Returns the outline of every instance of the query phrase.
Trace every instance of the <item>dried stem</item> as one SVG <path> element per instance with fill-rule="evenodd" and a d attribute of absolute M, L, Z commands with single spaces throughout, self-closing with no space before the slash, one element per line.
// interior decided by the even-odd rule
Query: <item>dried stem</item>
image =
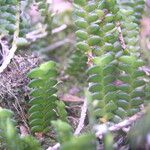
<path fill-rule="evenodd" d="M 78 127 L 76 129 L 74 133 L 74 135 L 79 135 L 84 126 L 85 118 L 86 118 L 87 108 L 87 101 L 88 100 L 84 99 L 84 103 L 81 109 L 81 115 L 79 121 Z"/>
<path fill-rule="evenodd" d="M 50 45 L 47 47 L 40 50 L 40 53 L 50 52 L 68 43 L 73 43 L 73 41 L 67 38 L 65 39 L 60 41 L 56 41 L 58 42 L 51 44 L 53 45 Z"/>
<path fill-rule="evenodd" d="M 131 125 L 143 116 L 145 113 L 146 112 L 145 109 L 143 110 L 140 112 L 139 112 L 131 117 L 127 119 L 126 119 L 123 121 L 108 128 L 109 131 L 114 132 L 118 131 L 122 129 Z M 104 124 L 102 125 L 101 126 L 100 124 L 99 129 L 96 133 L 96 137 L 100 138 L 100 140 L 103 136 L 103 134 L 108 130 L 102 130 Z"/>
<path fill-rule="evenodd" d="M 11 49 L 10 49 L 8 54 L 5 59 L 1 67 L 0 68 L 0 72 L 1 74 L 4 70 L 5 69 L 6 69 L 11 60 L 14 56 L 15 52 L 17 49 L 17 45 L 16 41 L 17 41 L 19 35 L 19 31 L 20 17 L 20 9 L 19 2 L 16 7 L 17 11 L 16 16 L 16 29 L 14 33 L 12 45 Z"/>
<path fill-rule="evenodd" d="M 52 147 L 50 147 L 46 150 L 58 150 L 60 148 L 60 144 L 58 143 L 56 144 Z"/>
<path fill-rule="evenodd" d="M 126 45 L 124 40 L 121 28 L 121 26 L 120 22 L 117 22 L 116 24 L 118 32 L 119 32 L 119 40 L 121 44 L 123 50 L 127 49 L 126 48 Z"/>
<path fill-rule="evenodd" d="M 56 28 L 52 30 L 52 34 L 55 34 L 60 32 L 66 29 L 68 27 L 66 26 L 68 25 L 65 24 L 61 25 L 61 26 Z"/>

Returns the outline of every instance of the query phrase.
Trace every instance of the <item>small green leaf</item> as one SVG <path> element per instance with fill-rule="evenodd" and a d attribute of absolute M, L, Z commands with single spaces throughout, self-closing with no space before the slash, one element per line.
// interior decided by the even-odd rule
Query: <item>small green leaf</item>
<path fill-rule="evenodd" d="M 87 12 L 91 12 L 95 10 L 97 7 L 96 3 L 94 2 L 88 2 L 85 7 L 85 9 Z"/>
<path fill-rule="evenodd" d="M 129 104 L 126 100 L 120 99 L 119 99 L 117 103 L 118 103 L 118 106 L 124 108 L 126 110 L 128 108 Z"/>
<path fill-rule="evenodd" d="M 88 33 L 91 34 L 98 34 L 100 32 L 100 28 L 98 24 L 95 24 L 93 23 L 89 25 L 87 29 Z"/>
<path fill-rule="evenodd" d="M 114 23 L 108 23 L 103 27 L 103 31 L 106 32 L 107 32 L 115 28 L 115 27 Z"/>
<path fill-rule="evenodd" d="M 34 119 L 30 122 L 30 126 L 33 127 L 39 125 L 39 126 L 43 126 L 43 123 L 42 119 Z"/>
<path fill-rule="evenodd" d="M 123 91 L 128 93 L 131 92 L 131 88 L 130 84 L 122 84 L 118 86 L 118 90 L 119 89 Z"/>
<path fill-rule="evenodd" d="M 89 46 L 86 42 L 78 42 L 76 45 L 77 48 L 82 51 L 87 51 L 91 48 Z"/>
<path fill-rule="evenodd" d="M 85 19 L 81 19 L 76 21 L 75 22 L 76 26 L 80 28 L 84 28 L 83 29 L 87 28 L 88 24 L 87 21 L 83 20 Z"/>
<path fill-rule="evenodd" d="M 117 108 L 117 107 L 113 101 L 109 101 L 111 102 L 107 103 L 105 107 L 106 111 L 111 111 L 109 112 L 116 110 Z"/>
<path fill-rule="evenodd" d="M 80 17 L 84 18 L 86 15 L 86 14 L 85 10 L 84 10 L 80 8 L 81 9 L 75 9 L 75 14 Z"/>
<path fill-rule="evenodd" d="M 116 90 L 116 86 L 112 84 L 109 84 L 105 86 L 104 89 L 105 93 L 110 92 L 112 92 Z"/>
<path fill-rule="evenodd" d="M 90 92 L 100 92 L 102 90 L 102 86 L 99 84 L 92 84 L 89 89 Z"/>
<path fill-rule="evenodd" d="M 117 94 L 118 99 L 123 99 L 127 101 L 127 103 L 130 99 L 130 95 L 129 94 L 122 91 L 119 91 Z"/>
<path fill-rule="evenodd" d="M 36 78 L 43 77 L 44 73 L 41 69 L 37 68 L 33 69 L 26 75 L 30 78 Z"/>
<path fill-rule="evenodd" d="M 88 43 L 90 46 L 99 45 L 100 45 L 101 41 L 101 38 L 98 36 L 90 36 L 92 37 L 88 38 Z"/>
<path fill-rule="evenodd" d="M 125 118 L 127 116 L 127 112 L 122 108 L 120 107 L 116 110 L 116 114 L 122 118 Z"/>
<path fill-rule="evenodd" d="M 101 76 L 99 75 L 93 75 L 88 78 L 88 82 L 94 82 L 95 83 L 103 81 L 102 80 Z"/>
<path fill-rule="evenodd" d="M 45 84 L 45 80 L 39 79 L 33 79 L 33 81 L 32 79 L 28 85 L 30 88 L 37 87 L 43 87 Z"/>
<path fill-rule="evenodd" d="M 143 100 L 139 97 L 135 97 L 137 98 L 132 98 L 131 101 L 132 108 L 133 106 L 136 107 L 143 103 Z"/>
<path fill-rule="evenodd" d="M 89 23 L 97 21 L 99 17 L 96 13 L 89 13 L 87 17 L 87 20 Z"/>
<path fill-rule="evenodd" d="M 145 85 L 145 81 L 142 79 L 138 79 L 133 82 L 133 86 L 134 88 L 139 87 Z"/>
<path fill-rule="evenodd" d="M 109 101 L 116 100 L 116 93 L 114 92 L 109 92 L 104 96 L 103 100 L 104 99 L 107 104 Z"/>
<path fill-rule="evenodd" d="M 43 130 L 42 126 L 38 125 L 37 126 L 33 126 L 31 129 L 32 132 L 34 133 L 38 132 L 42 132 Z"/>
<path fill-rule="evenodd" d="M 17 39 L 16 42 L 17 46 L 20 47 L 29 45 L 29 43 L 25 38 L 21 38 L 21 37 Z"/>
<path fill-rule="evenodd" d="M 83 1 L 79 0 L 74 0 L 74 3 L 81 6 L 85 6 L 86 4 L 86 0 L 81 0 Z"/>
<path fill-rule="evenodd" d="M 105 18 L 105 22 L 108 23 L 108 22 L 112 22 L 114 18 L 114 15 L 109 13 L 107 14 L 106 14 Z"/>
<path fill-rule="evenodd" d="M 98 100 L 102 100 L 103 99 L 102 95 L 100 91 L 96 92 L 95 92 L 91 94 L 93 100 L 94 99 L 95 101 L 95 99 Z"/>
<path fill-rule="evenodd" d="M 108 64 L 114 60 L 114 58 L 113 54 L 109 53 L 106 54 L 100 57 L 95 57 L 93 60 L 93 61 L 96 65 L 100 65 L 103 66 L 107 64 Z"/>
<path fill-rule="evenodd" d="M 57 64 L 53 61 L 49 61 L 44 63 L 43 62 L 40 66 L 40 69 L 44 71 L 47 71 L 51 69 L 55 69 L 56 65 Z"/>
<path fill-rule="evenodd" d="M 84 40 L 85 40 L 89 37 L 88 36 L 87 32 L 86 32 L 82 30 L 78 30 L 76 33 L 76 36 Z"/>
<path fill-rule="evenodd" d="M 4 109 L 0 107 L 0 119 L 3 118 L 5 118 L 12 117 L 13 113 L 12 111 L 5 109 Z"/>
<path fill-rule="evenodd" d="M 102 71 L 101 67 L 97 66 L 94 66 L 90 67 L 87 71 L 87 72 L 89 75 L 96 74 L 101 74 L 102 72 Z"/>
<path fill-rule="evenodd" d="M 37 111 L 36 111 L 29 116 L 29 120 L 32 120 L 37 118 L 42 119 L 43 118 L 43 114 L 41 112 Z"/>

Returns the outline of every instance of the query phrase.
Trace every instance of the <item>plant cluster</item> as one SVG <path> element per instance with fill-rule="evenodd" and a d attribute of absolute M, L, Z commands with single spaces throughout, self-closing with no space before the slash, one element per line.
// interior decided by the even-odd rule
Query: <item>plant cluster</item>
<path fill-rule="evenodd" d="M 69 123 L 68 115 L 65 107 L 65 103 L 58 99 L 57 91 L 59 86 L 59 80 L 58 65 L 54 61 L 50 61 L 43 63 L 38 67 L 30 71 L 27 76 L 30 80 L 28 86 L 31 92 L 30 92 L 28 105 L 29 109 L 27 114 L 30 128 L 34 136 L 38 133 L 46 134 L 50 131 L 52 127 L 55 129 L 58 146 L 62 150 L 81 150 L 85 148 L 88 150 L 96 150 L 102 141 L 103 145 L 103 149 L 110 150 L 115 148 L 115 145 L 113 141 L 113 135 L 108 131 L 112 125 L 115 125 L 136 114 L 141 111 L 141 105 L 147 106 L 150 95 L 149 96 L 150 87 L 144 71 L 143 70 L 144 62 L 140 56 L 141 50 L 139 43 L 140 20 L 144 9 L 144 0 L 124 0 L 74 0 L 74 16 L 73 16 L 76 28 L 76 41 L 75 50 L 68 62 L 68 68 L 63 71 L 71 76 L 75 76 L 77 81 L 88 82 L 88 87 L 86 87 L 85 98 L 85 103 L 87 100 L 87 105 L 89 124 L 90 132 L 86 132 L 79 135 L 73 134 L 73 129 Z M 39 143 L 31 136 L 21 137 L 18 133 L 13 120 L 12 119 L 12 113 L 8 110 L 0 108 L 0 141 L 2 145 L 10 150 L 24 150 L 41 149 Z M 26 33 L 21 34 L 22 27 L 26 28 L 26 26 L 21 26 L 21 21 L 17 20 L 15 15 L 19 16 L 19 9 L 13 9 L 15 4 L 19 8 L 19 1 L 0 1 L 0 8 L 2 20 L 0 24 L 1 29 L 5 31 L 9 34 L 15 36 L 14 39 L 16 39 L 16 31 L 17 29 L 17 40 L 20 34 L 25 37 Z M 35 0 L 42 18 L 41 23 L 42 27 L 45 27 L 44 36 L 39 37 L 35 40 L 31 41 L 29 48 L 41 47 L 51 42 L 48 38 L 53 34 L 52 29 L 52 23 L 54 18 L 49 10 L 50 5 L 47 1 Z M 95 132 L 100 125 L 105 127 L 102 132 L 103 139 L 98 136 Z M 141 123 L 140 122 L 131 130 L 130 135 L 135 129 L 138 129 Z M 132 148 L 135 148 L 133 140 L 129 138 Z M 20 39 L 23 43 L 27 40 L 29 43 L 29 38 L 24 39 L 26 40 Z M 134 137 L 135 144 L 139 140 Z M 148 135 L 143 134 L 142 138 L 144 138 Z M 13 47 L 14 43 L 17 46 L 15 42 L 11 42 Z M 82 115 L 80 119 L 85 119 Z M 40 40 L 43 41 L 36 45 Z M 145 131 L 148 132 L 148 126 Z M 12 9 L 8 9 L 10 5 Z M 96 138 L 100 138 L 99 142 Z M 16 28 L 16 21 L 18 27 Z"/>

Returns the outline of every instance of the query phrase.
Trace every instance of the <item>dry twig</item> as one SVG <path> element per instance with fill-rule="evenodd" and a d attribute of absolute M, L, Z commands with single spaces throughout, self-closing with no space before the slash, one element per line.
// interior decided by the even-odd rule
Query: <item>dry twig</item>
<path fill-rule="evenodd" d="M 81 98 L 70 94 L 65 94 L 61 96 L 60 95 L 60 99 L 66 102 L 83 102 L 85 100 Z"/>
<path fill-rule="evenodd" d="M 52 34 L 58 33 L 66 29 L 68 27 L 66 26 L 68 25 L 65 24 L 61 25 L 61 26 L 56 28 L 52 30 Z"/>
<path fill-rule="evenodd" d="M 143 110 L 140 112 L 139 112 L 131 117 L 127 119 L 126 119 L 123 121 L 108 128 L 109 131 L 113 132 L 118 131 L 122 129 L 131 125 L 143 116 L 145 113 L 146 112 L 145 109 Z M 101 125 L 98 127 L 99 129 L 96 133 L 96 137 L 100 138 L 101 139 L 103 135 L 107 130 L 103 130 L 104 125 L 105 124 Z"/>
<path fill-rule="evenodd" d="M 20 17 L 20 13 L 18 12 L 20 12 L 19 8 L 19 4 L 15 7 L 17 7 L 16 22 L 16 31 L 14 33 L 12 45 L 11 49 L 9 50 L 9 54 L 8 54 L 3 62 L 2 66 L 0 66 L 0 72 L 1 74 L 4 70 L 5 69 L 6 69 L 9 64 L 11 60 L 14 56 L 15 52 L 17 49 L 17 45 L 16 40 L 18 39 L 19 33 L 19 27 Z"/>
<path fill-rule="evenodd" d="M 33 42 L 39 39 L 45 38 L 48 34 L 46 30 L 47 29 L 47 25 L 38 24 L 38 29 L 37 29 L 26 34 L 26 39 L 27 39 L 31 42 Z M 52 34 L 55 34 L 60 32 L 66 29 L 68 27 L 66 26 L 68 25 L 65 24 L 61 25 L 62 26 L 56 28 L 51 31 Z"/>
<path fill-rule="evenodd" d="M 50 45 L 47 47 L 40 50 L 41 53 L 50 52 L 68 43 L 72 43 L 73 44 L 74 43 L 73 40 L 71 40 L 67 38 L 63 40 L 61 40 L 56 42 L 51 45 Z"/>
<path fill-rule="evenodd" d="M 46 150 L 58 150 L 60 146 L 60 144 L 58 143 L 56 144 L 52 147 L 50 147 Z"/>
<path fill-rule="evenodd" d="M 81 115 L 79 121 L 78 127 L 76 129 L 74 133 L 74 135 L 79 135 L 84 126 L 85 118 L 86 118 L 87 108 L 87 101 L 85 98 L 84 103 L 81 109 Z"/>
<path fill-rule="evenodd" d="M 121 26 L 120 22 L 117 22 L 116 27 L 117 25 L 117 29 L 119 33 L 119 40 L 121 44 L 123 50 L 127 49 L 126 48 L 126 45 L 124 40 L 121 28 Z"/>

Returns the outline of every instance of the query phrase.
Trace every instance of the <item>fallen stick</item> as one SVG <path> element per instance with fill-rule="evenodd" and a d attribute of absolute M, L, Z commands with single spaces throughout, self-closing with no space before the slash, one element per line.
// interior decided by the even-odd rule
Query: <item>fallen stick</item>
<path fill-rule="evenodd" d="M 20 11 L 19 2 L 16 7 L 17 11 L 16 16 L 16 29 L 14 33 L 12 45 L 11 49 L 10 49 L 8 54 L 4 60 L 1 66 L 0 67 L 0 73 L 2 73 L 7 67 L 11 61 L 11 60 L 14 56 L 17 49 L 17 43 L 16 42 L 19 36 L 19 27 L 20 23 L 19 25 L 20 21 L 20 12 L 19 14 Z"/>
<path fill-rule="evenodd" d="M 84 103 L 81 109 L 81 113 L 78 126 L 75 131 L 74 134 L 75 136 L 76 134 L 76 136 L 80 134 L 81 130 L 83 129 L 86 116 L 87 110 L 87 101 L 88 100 L 84 99 Z"/>
<path fill-rule="evenodd" d="M 60 144 L 58 143 L 56 144 L 52 147 L 50 147 L 46 150 L 58 150 L 60 146 Z"/>
<path fill-rule="evenodd" d="M 139 112 L 136 114 L 127 119 L 126 119 L 123 121 L 108 128 L 109 131 L 111 132 L 115 132 L 120 130 L 124 128 L 129 126 L 135 122 L 139 119 L 145 114 L 146 110 L 145 109 L 143 110 L 140 112 Z M 107 129 L 106 124 L 104 128 L 104 124 L 100 125 L 99 125 L 97 129 L 99 130 L 96 132 L 96 137 L 100 139 L 103 137 L 103 133 L 104 134 L 108 131 L 104 129 L 106 127 Z"/>

